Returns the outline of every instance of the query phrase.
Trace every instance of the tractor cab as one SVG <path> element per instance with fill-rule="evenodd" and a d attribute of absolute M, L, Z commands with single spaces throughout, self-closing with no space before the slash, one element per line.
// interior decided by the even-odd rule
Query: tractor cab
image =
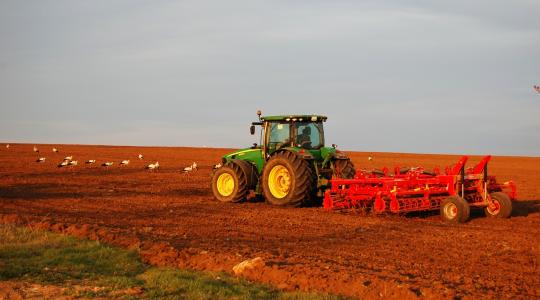
<path fill-rule="evenodd" d="M 319 150 L 324 147 L 324 134 L 323 123 L 328 119 L 324 116 L 314 115 L 291 115 L 287 116 L 274 116 L 260 117 L 260 122 L 253 122 L 251 131 L 254 135 L 254 125 L 262 125 L 261 140 L 261 145 L 267 155 L 270 155 L 276 151 L 285 147 L 300 148 L 307 150 Z"/>

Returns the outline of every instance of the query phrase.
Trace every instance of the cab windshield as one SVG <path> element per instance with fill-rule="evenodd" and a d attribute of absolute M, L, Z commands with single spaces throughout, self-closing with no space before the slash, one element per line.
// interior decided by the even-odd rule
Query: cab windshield
<path fill-rule="evenodd" d="M 290 144 L 290 123 L 270 123 L 269 140 L 269 148 L 272 149 L 278 148 Z"/>

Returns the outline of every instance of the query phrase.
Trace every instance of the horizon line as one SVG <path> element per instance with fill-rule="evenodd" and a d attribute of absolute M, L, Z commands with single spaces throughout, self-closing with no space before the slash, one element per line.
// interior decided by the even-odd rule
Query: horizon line
<path fill-rule="evenodd" d="M 213 149 L 234 150 L 246 148 L 247 147 L 230 147 L 199 145 L 144 145 L 122 144 L 98 144 L 76 143 L 48 143 L 39 142 L 35 143 L 29 142 L 8 142 L 2 141 L 0 144 L 5 145 L 53 145 L 76 146 L 114 147 L 139 147 L 162 148 L 194 148 Z M 513 157 L 536 158 L 540 158 L 540 155 L 499 154 L 481 153 L 454 153 L 432 152 L 386 151 L 371 151 L 350 149 L 348 150 L 340 149 L 338 150 L 346 152 L 369 153 L 405 154 L 428 155 L 439 155 L 458 156 L 462 155 L 475 156 L 481 156 L 490 155 L 500 157 Z"/>

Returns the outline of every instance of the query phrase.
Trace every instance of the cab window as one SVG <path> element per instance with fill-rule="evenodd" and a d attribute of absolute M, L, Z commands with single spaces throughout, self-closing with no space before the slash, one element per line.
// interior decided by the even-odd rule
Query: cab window
<path fill-rule="evenodd" d="M 323 146 L 322 123 L 304 122 L 295 123 L 296 141 L 297 146 L 307 149 L 318 149 Z"/>

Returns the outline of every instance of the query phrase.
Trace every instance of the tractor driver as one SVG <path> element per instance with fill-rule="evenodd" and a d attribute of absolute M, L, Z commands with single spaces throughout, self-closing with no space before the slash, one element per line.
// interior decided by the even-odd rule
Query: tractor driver
<path fill-rule="evenodd" d="M 297 136 L 297 143 L 303 148 L 311 148 L 311 128 L 308 126 L 307 126 L 303 128 L 301 134 Z"/>

